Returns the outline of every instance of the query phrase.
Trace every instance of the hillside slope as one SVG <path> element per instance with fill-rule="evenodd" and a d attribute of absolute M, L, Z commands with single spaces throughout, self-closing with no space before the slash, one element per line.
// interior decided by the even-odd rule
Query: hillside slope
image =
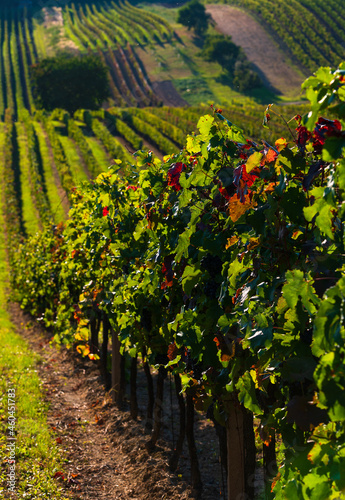
<path fill-rule="evenodd" d="M 263 28 L 258 21 L 246 13 L 235 7 L 227 5 L 213 4 L 207 6 L 207 11 L 212 17 L 216 24 L 216 28 L 222 33 L 226 35 L 230 35 L 235 43 L 241 47 L 250 61 L 254 64 L 264 83 L 276 93 L 285 95 L 290 94 L 298 95 L 304 76 L 300 74 L 288 64 L 283 53 L 278 48 L 272 39 Z"/>
<path fill-rule="evenodd" d="M 263 0 L 259 2 L 255 0 L 224 0 L 226 4 L 239 7 L 253 15 L 274 38 L 277 43 L 284 49 L 295 62 L 309 73 L 314 71 L 320 66 L 337 66 L 345 57 L 345 38 L 344 23 L 345 19 L 344 10 L 345 2 L 341 0 L 294 0 Z"/>

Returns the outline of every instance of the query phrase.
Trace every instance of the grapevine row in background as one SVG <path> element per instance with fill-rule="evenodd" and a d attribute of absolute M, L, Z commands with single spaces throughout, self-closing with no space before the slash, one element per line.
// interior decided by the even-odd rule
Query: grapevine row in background
<path fill-rule="evenodd" d="M 339 21 L 343 16 L 343 2 L 333 2 L 334 15 L 329 15 L 330 8 L 324 8 L 325 2 L 316 1 L 316 8 L 313 12 L 315 1 L 312 5 L 308 0 L 300 2 L 293 0 L 281 0 L 277 1 L 271 0 L 225 0 L 225 3 L 234 4 L 253 12 L 261 18 L 267 28 L 278 42 L 283 43 L 302 66 L 309 71 L 313 71 L 320 65 L 336 65 L 344 59 L 345 53 L 344 47 L 345 37 L 344 31 L 340 29 L 333 29 L 335 14 Z"/>
<path fill-rule="evenodd" d="M 29 69 L 30 65 L 36 62 L 35 52 L 33 46 L 34 44 L 29 26 L 26 10 L 20 12 L 13 10 L 3 9 L 0 16 L 0 31 L 1 35 L 0 52 L 0 116 L 3 120 L 6 107 L 10 108 L 17 117 L 25 109 L 34 111 L 34 105 L 30 80 Z"/>
<path fill-rule="evenodd" d="M 89 51 L 97 52 L 101 58 L 110 68 L 110 81 L 112 96 L 115 105 L 146 105 L 159 103 L 153 92 L 147 77 L 144 73 L 140 62 L 131 44 L 142 45 L 149 43 L 163 43 L 172 39 L 173 33 L 166 22 L 157 16 L 150 16 L 142 10 L 134 8 L 128 3 L 94 5 L 76 6 L 72 3 L 70 8 L 66 7 L 64 14 L 66 33 L 79 48 L 82 53 Z"/>
<path fill-rule="evenodd" d="M 30 66 L 48 55 L 45 45 L 44 26 L 37 19 L 31 18 L 27 10 L 2 9 L 0 25 L 0 119 L 4 117 L 5 109 L 10 108 L 16 117 L 20 116 L 21 112 L 26 109 L 32 113 L 35 109 L 30 78 Z M 96 51 L 109 69 L 110 82 L 113 104 L 121 106 L 143 106 L 160 104 L 152 89 L 148 78 L 144 73 L 141 63 L 134 49 L 128 42 L 133 40 L 128 36 L 119 40 L 115 39 L 108 43 L 92 45 L 92 34 L 88 30 L 84 37 L 84 41 L 87 45 L 88 49 Z M 155 43 L 171 35 L 163 21 L 159 30 L 158 18 L 152 21 L 152 29 L 154 33 L 151 41 Z M 67 34 L 72 32 L 74 28 L 77 32 L 74 38 L 82 48 L 83 35 L 81 30 L 78 31 L 78 23 L 68 23 L 70 10 L 66 9 L 65 15 Z M 109 31 L 114 21 L 112 12 L 116 10 L 107 8 L 105 12 L 109 13 L 108 26 Z M 92 15 L 89 21 L 84 13 L 83 18 L 84 23 L 92 24 Z M 126 12 L 130 7 L 124 4 L 120 7 Z M 137 28 L 133 26 L 127 26 L 131 33 Z M 85 32 L 87 26 L 79 21 L 80 25 Z M 76 7 L 72 5 L 72 10 L 77 17 Z M 96 36 L 99 41 L 100 31 Z"/>
<path fill-rule="evenodd" d="M 165 20 L 154 14 L 149 14 L 142 10 L 134 7 L 127 2 L 100 3 L 89 6 L 71 4 L 71 7 L 67 7 L 64 11 L 64 16 L 67 23 L 67 30 L 74 34 L 74 38 L 80 49 L 84 51 L 88 48 L 95 51 L 98 47 L 103 50 L 110 47 L 115 48 L 117 44 L 126 45 L 127 43 L 145 45 L 149 43 L 161 43 L 170 42 L 174 35 L 173 31 L 169 25 Z"/>
<path fill-rule="evenodd" d="M 28 111 L 22 111 L 22 118 L 11 127 L 7 127 L 10 137 L 12 156 L 12 169 L 16 178 L 17 197 L 20 208 L 22 232 L 29 235 L 34 234 L 48 219 L 56 223 L 65 219 L 69 206 L 69 198 L 74 186 L 95 177 L 109 168 L 114 158 L 131 162 L 133 152 L 143 149 L 154 149 L 161 156 L 176 153 L 183 145 L 186 135 L 195 129 L 195 117 L 208 111 L 208 107 L 188 108 L 162 108 L 111 108 L 107 111 L 77 111 L 72 119 L 64 110 L 55 110 L 50 116 L 37 111 L 34 118 L 29 116 Z M 243 128 L 255 141 L 263 131 L 266 140 L 270 141 L 273 133 L 282 135 L 289 131 L 281 118 L 276 117 L 273 129 L 266 131 L 260 127 L 259 121 L 264 108 L 260 107 L 256 109 L 242 103 L 225 110 L 224 114 L 232 121 L 243 124 Z M 294 109 L 287 107 L 280 110 L 283 114 L 302 113 L 302 107 Z"/>

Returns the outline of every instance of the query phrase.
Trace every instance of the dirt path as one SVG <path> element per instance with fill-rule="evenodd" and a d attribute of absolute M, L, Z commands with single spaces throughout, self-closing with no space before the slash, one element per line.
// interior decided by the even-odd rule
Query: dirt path
<path fill-rule="evenodd" d="M 178 93 L 171 81 L 156 81 L 152 83 L 152 87 L 155 94 L 163 103 L 165 106 L 182 107 L 189 105 Z"/>
<path fill-rule="evenodd" d="M 301 84 L 304 80 L 304 76 L 299 74 L 288 65 L 283 53 L 279 50 L 272 39 L 258 22 L 249 15 L 237 8 L 228 5 L 212 4 L 206 7 L 207 12 L 210 13 L 216 24 L 217 29 L 223 34 L 231 36 L 233 41 L 242 48 L 248 58 L 256 67 L 261 77 L 265 84 L 279 93 L 286 95 L 292 94 L 299 95 Z"/>
<path fill-rule="evenodd" d="M 171 450 L 170 418 L 167 409 L 162 435 L 155 450 L 149 454 L 144 446 L 149 438 L 144 428 L 144 405 L 146 390 L 144 377 L 140 369 L 138 377 L 138 400 L 141 411 L 136 422 L 131 419 L 126 402 L 123 409 L 116 408 L 105 393 L 99 375 L 98 369 L 94 364 L 63 349 L 59 351 L 49 346 L 49 338 L 45 332 L 36 326 L 30 318 L 25 316 L 17 304 L 12 304 L 11 309 L 12 320 L 20 334 L 25 337 L 32 349 L 40 355 L 41 359 L 38 369 L 46 399 L 50 406 L 48 421 L 66 460 L 63 471 L 58 471 L 56 479 L 66 491 L 66 496 L 74 500 L 190 500 L 194 498 L 189 485 L 190 469 L 187 449 L 183 453 L 177 473 L 171 473 L 167 465 Z M 213 426 L 202 415 L 196 414 L 196 440 L 198 448 L 201 453 L 199 458 L 204 488 L 201 500 L 223 499 L 220 495 L 221 484 L 218 457 L 218 445 Z M 165 408 L 169 408 L 170 392 L 166 383 Z M 178 419 L 176 401 L 172 408 L 176 426 Z"/>
<path fill-rule="evenodd" d="M 79 54 L 79 48 L 72 40 L 68 39 L 65 33 L 63 16 L 62 11 L 62 7 L 43 7 L 44 21 L 44 28 L 49 29 L 54 27 L 58 27 L 60 34 L 60 39 L 58 43 L 56 48 L 63 50 L 68 50 L 75 54 Z"/>

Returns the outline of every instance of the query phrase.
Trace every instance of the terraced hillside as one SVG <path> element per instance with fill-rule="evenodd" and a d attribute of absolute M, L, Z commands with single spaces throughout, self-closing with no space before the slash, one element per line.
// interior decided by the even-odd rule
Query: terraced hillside
<path fill-rule="evenodd" d="M 149 14 L 125 1 L 107 3 L 103 2 L 95 4 L 72 4 L 65 7 L 63 13 L 65 32 L 66 36 L 77 46 L 81 53 L 91 52 L 98 53 L 99 56 L 110 69 L 111 80 L 110 78 L 112 96 L 114 104 L 122 106 L 131 105 L 138 105 L 159 104 L 141 64 L 134 47 L 138 45 L 142 47 L 153 44 L 170 42 L 174 36 L 174 32 L 165 20 L 153 14 Z"/>
<path fill-rule="evenodd" d="M 26 9 L 21 11 L 3 8 L 0 12 L 0 31 L 1 35 L 0 40 L 0 118 L 4 119 L 4 113 L 6 108 L 12 109 L 15 114 L 19 114 L 23 109 L 34 110 L 34 103 L 32 93 L 29 71 L 29 65 L 37 63 L 37 52 L 33 38 L 33 34 Z"/>
<path fill-rule="evenodd" d="M 260 21 L 267 31 L 271 33 L 282 49 L 291 56 L 294 61 L 310 73 L 320 66 L 337 66 L 345 57 L 345 32 L 344 28 L 345 18 L 345 0 L 227 0 L 223 3 L 237 6 L 254 14 L 256 19 Z"/>
<path fill-rule="evenodd" d="M 109 76 L 111 92 L 110 104 L 118 106 L 143 106 L 160 104 L 160 99 L 156 97 L 148 77 L 143 70 L 142 64 L 135 50 L 135 46 L 139 44 L 143 47 L 148 44 L 164 43 L 170 40 L 175 34 L 164 20 L 141 11 L 127 3 L 113 4 L 102 3 L 97 6 L 91 4 L 66 6 L 63 11 L 61 7 L 46 7 L 38 11 L 34 8 L 28 9 L 0 8 L 0 119 L 4 118 L 5 109 L 10 108 L 15 116 L 20 116 L 21 112 L 26 109 L 32 113 L 35 109 L 33 94 L 30 78 L 30 66 L 44 58 L 53 55 L 56 49 L 63 49 L 82 54 L 90 52 L 96 53 L 109 68 Z"/>

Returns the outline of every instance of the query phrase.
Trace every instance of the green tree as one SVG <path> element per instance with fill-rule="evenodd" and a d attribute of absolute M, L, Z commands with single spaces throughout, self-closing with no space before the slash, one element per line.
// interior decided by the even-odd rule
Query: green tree
<path fill-rule="evenodd" d="M 207 13 L 204 5 L 197 0 L 192 0 L 183 7 L 178 11 L 178 15 L 177 22 L 183 25 L 188 27 L 189 31 L 192 27 L 196 35 L 202 37 L 207 32 L 208 26 L 211 21 L 211 16 Z"/>
<path fill-rule="evenodd" d="M 208 61 L 214 61 L 220 64 L 224 70 L 230 73 L 234 70 L 235 64 L 240 53 L 240 47 L 235 44 L 232 40 L 230 36 L 226 36 L 219 34 L 213 35 L 208 35 L 205 40 L 203 48 L 201 54 L 204 59 Z"/>
<path fill-rule="evenodd" d="M 47 110 L 52 110 L 56 108 L 62 108 L 72 113 L 78 109 L 82 108 L 91 109 L 96 109 L 110 96 L 108 74 L 108 69 L 96 56 L 74 57 L 64 54 L 59 56 L 45 59 L 31 68 L 31 72 L 37 103 L 38 106 Z"/>
<path fill-rule="evenodd" d="M 226 36 L 219 34 L 215 34 L 206 36 L 203 48 L 200 55 L 207 61 L 214 61 L 221 65 L 223 69 L 232 82 L 233 85 L 241 92 L 260 86 L 261 82 L 259 75 L 252 69 L 250 63 L 242 49 L 233 42 L 230 36 Z"/>

